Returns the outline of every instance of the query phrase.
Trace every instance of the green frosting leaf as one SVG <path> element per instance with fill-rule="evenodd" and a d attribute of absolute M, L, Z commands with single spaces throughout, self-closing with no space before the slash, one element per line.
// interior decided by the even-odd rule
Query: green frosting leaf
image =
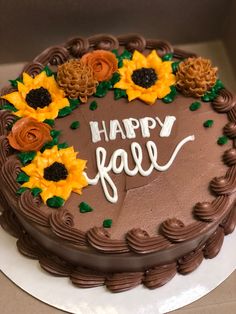
<path fill-rule="evenodd" d="M 48 199 L 46 203 L 47 203 L 48 206 L 54 208 L 58 208 L 63 206 L 65 202 L 63 198 L 62 200 L 62 198 L 57 196 L 53 196 L 53 197 Z"/>
<path fill-rule="evenodd" d="M 73 110 L 77 108 L 80 103 L 79 99 L 74 99 L 68 98 L 70 105 L 71 110 Z"/>
<path fill-rule="evenodd" d="M 173 53 L 169 53 L 165 54 L 162 58 L 162 61 L 171 61 L 173 58 Z"/>
<path fill-rule="evenodd" d="M 28 188 L 24 187 L 20 187 L 16 192 L 17 195 L 20 195 L 24 193 Z"/>
<path fill-rule="evenodd" d="M 120 78 L 120 74 L 116 72 L 115 72 L 112 77 L 110 81 L 113 87 L 118 81 L 119 83 Z"/>
<path fill-rule="evenodd" d="M 34 187 L 36 188 L 32 188 L 31 191 L 32 195 L 35 197 L 39 195 L 42 191 L 42 189 L 40 188 Z"/>
<path fill-rule="evenodd" d="M 108 90 L 109 89 L 104 88 L 104 87 L 101 83 L 97 86 L 96 93 L 93 95 L 100 98 L 105 96 L 107 94 Z"/>
<path fill-rule="evenodd" d="M 52 119 L 47 119 L 43 121 L 45 123 L 52 127 L 54 127 L 55 123 L 56 122 Z"/>
<path fill-rule="evenodd" d="M 90 205 L 85 202 L 81 202 L 79 205 L 80 212 L 83 213 L 89 212 L 93 211 L 93 209 Z"/>
<path fill-rule="evenodd" d="M 116 53 L 115 54 L 118 60 L 118 68 L 122 67 L 123 65 L 123 60 L 126 59 L 131 60 L 132 58 L 132 53 L 125 49 L 124 50 L 122 53 L 123 54 L 118 55 L 118 52 Z"/>
<path fill-rule="evenodd" d="M 228 142 L 228 138 L 226 136 L 222 136 L 218 138 L 217 143 L 219 145 L 224 145 Z"/>
<path fill-rule="evenodd" d="M 53 130 L 50 131 L 50 136 L 51 134 L 52 138 L 56 138 L 60 136 L 61 132 L 61 131 L 53 129 Z"/>
<path fill-rule="evenodd" d="M 174 62 L 171 64 L 172 68 L 172 72 L 175 74 L 178 70 L 179 65 L 181 61 L 177 61 L 175 62 Z"/>
<path fill-rule="evenodd" d="M 20 172 L 17 176 L 16 180 L 18 183 L 22 183 L 30 181 L 29 180 L 29 176 L 24 172 Z"/>
<path fill-rule="evenodd" d="M 47 76 L 49 77 L 55 74 L 54 73 L 50 68 L 48 68 L 50 67 L 46 65 L 43 70 L 44 71 L 45 71 Z"/>
<path fill-rule="evenodd" d="M 214 122 L 213 120 L 206 120 L 203 124 L 203 125 L 205 128 L 209 128 L 213 126 Z"/>
<path fill-rule="evenodd" d="M 221 80 L 219 79 L 218 78 L 215 84 L 212 88 L 212 89 L 206 92 L 202 97 L 202 101 L 207 102 L 213 101 L 218 95 L 219 91 L 224 88 L 224 86 Z"/>
<path fill-rule="evenodd" d="M 163 98 L 162 99 L 163 102 L 165 103 L 169 103 L 173 102 L 174 98 L 171 94 L 169 94 Z"/>
<path fill-rule="evenodd" d="M 70 106 L 67 106 L 59 110 L 58 117 L 64 117 L 69 115 L 70 113 L 71 115 L 72 110 Z"/>
<path fill-rule="evenodd" d="M 92 101 L 89 107 L 90 110 L 92 111 L 96 110 L 98 106 L 96 101 Z"/>
<path fill-rule="evenodd" d="M 74 130 L 75 129 L 79 128 L 80 124 L 80 122 L 78 121 L 73 121 L 70 126 L 70 128 Z"/>
<path fill-rule="evenodd" d="M 58 137 L 54 137 L 52 141 L 48 142 L 45 144 L 44 145 L 41 149 L 40 151 L 43 152 L 44 150 L 52 148 L 54 145 L 57 145 L 59 140 Z"/>
<path fill-rule="evenodd" d="M 190 111 L 194 111 L 198 110 L 201 106 L 201 103 L 197 101 L 195 102 L 193 102 L 189 107 Z"/>
<path fill-rule="evenodd" d="M 19 77 L 14 80 L 9 80 L 9 82 L 10 82 L 12 87 L 17 88 L 18 86 L 18 82 L 21 82 L 22 84 L 23 80 L 21 77 Z"/>
<path fill-rule="evenodd" d="M 66 142 L 62 142 L 64 143 L 61 143 L 57 145 L 58 147 L 58 149 L 64 149 L 69 147 L 69 146 Z"/>
<path fill-rule="evenodd" d="M 119 57 L 119 54 L 117 49 L 112 50 L 112 53 L 115 54 L 116 57 Z"/>
<path fill-rule="evenodd" d="M 131 60 L 132 56 L 132 53 L 129 51 L 125 49 L 124 49 L 123 53 L 118 57 L 122 59 L 122 60 L 125 59 Z"/>
<path fill-rule="evenodd" d="M 119 100 L 121 98 L 126 98 L 127 96 L 127 95 L 126 91 L 121 89 L 115 88 L 114 91 L 114 98 L 115 100 Z"/>
<path fill-rule="evenodd" d="M 2 109 L 7 110 L 9 110 L 13 112 L 17 112 L 18 110 L 11 104 L 7 104 L 9 103 L 5 104 L 2 106 Z"/>
<path fill-rule="evenodd" d="M 112 219 L 105 219 L 103 222 L 103 227 L 106 228 L 110 228 L 112 225 Z"/>
<path fill-rule="evenodd" d="M 36 152 L 34 151 L 30 151 L 32 152 L 22 152 L 18 154 L 18 157 L 22 164 L 25 165 L 33 160 L 36 155 Z"/>

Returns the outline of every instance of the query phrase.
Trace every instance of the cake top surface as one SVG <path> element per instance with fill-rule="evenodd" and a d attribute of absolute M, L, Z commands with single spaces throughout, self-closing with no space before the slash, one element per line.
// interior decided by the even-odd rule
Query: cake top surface
<path fill-rule="evenodd" d="M 17 196 L 15 201 L 21 213 L 40 228 L 72 242 L 76 234 L 78 244 L 82 246 L 90 245 L 99 251 L 122 253 L 131 250 L 141 253 L 149 253 L 178 241 L 186 240 L 208 228 L 234 200 L 231 194 L 234 171 L 235 150 L 228 139 L 235 136 L 235 123 L 233 110 L 234 96 L 226 90 L 218 77 L 217 70 L 209 60 L 175 49 L 167 42 L 156 40 L 147 40 L 139 35 L 120 36 L 98 35 L 87 39 L 75 38 L 62 45 L 48 48 L 25 67 L 20 77 L 12 82 L 12 88 L 2 90 L 3 109 L 1 113 L 2 129 L 8 124 L 8 130 L 1 142 L 8 146 L 4 158 L 10 155 L 3 168 L 4 180 L 12 181 L 12 193 Z M 18 167 L 18 176 L 13 179 L 10 169 Z M 227 118 L 226 111 L 231 113 L 231 121 Z M 141 239 L 147 239 L 146 244 L 140 244 Z"/>

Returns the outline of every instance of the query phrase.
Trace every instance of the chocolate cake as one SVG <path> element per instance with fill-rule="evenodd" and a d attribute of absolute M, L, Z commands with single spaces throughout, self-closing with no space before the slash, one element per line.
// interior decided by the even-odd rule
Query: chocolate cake
<path fill-rule="evenodd" d="M 11 86 L 2 89 L 0 120 L 0 165 L 1 187 L 0 198 L 2 207 L 1 224 L 4 229 L 18 238 L 17 245 L 20 252 L 30 258 L 38 259 L 42 268 L 55 276 L 68 276 L 76 286 L 87 288 L 105 285 L 111 292 L 121 292 L 142 284 L 150 290 L 165 285 L 177 272 L 185 275 L 195 270 L 205 258 L 214 258 L 221 249 L 225 235 L 233 232 L 236 222 L 235 198 L 236 182 L 236 97 L 226 89 L 218 76 L 218 70 L 209 60 L 175 48 L 166 41 L 150 40 L 136 34 L 115 37 L 110 35 L 98 35 L 87 38 L 76 37 L 61 45 L 50 47 L 25 66 L 18 78 L 10 78 Z"/>

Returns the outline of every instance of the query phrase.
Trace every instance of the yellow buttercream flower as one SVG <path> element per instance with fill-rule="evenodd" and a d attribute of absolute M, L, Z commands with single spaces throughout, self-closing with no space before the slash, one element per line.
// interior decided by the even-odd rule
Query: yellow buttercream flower
<path fill-rule="evenodd" d="M 123 60 L 123 66 L 118 70 L 121 78 L 119 82 L 114 85 L 115 88 L 119 88 L 125 90 L 128 96 L 128 100 L 131 101 L 136 98 L 138 98 L 151 105 L 155 102 L 157 98 L 161 99 L 167 95 L 171 92 L 170 86 L 175 84 L 176 80 L 175 76 L 172 72 L 172 61 L 163 61 L 157 54 L 154 49 L 147 57 L 136 50 L 133 55 L 132 60 Z"/>
<path fill-rule="evenodd" d="M 78 153 L 74 151 L 73 147 L 62 149 L 58 149 L 58 146 L 54 146 L 50 149 L 46 149 L 43 153 L 38 152 L 30 164 L 29 164 L 21 169 L 29 176 L 29 181 L 24 183 L 22 186 L 32 189 L 34 188 L 38 188 L 42 190 L 40 194 L 45 204 L 49 198 L 56 196 L 66 200 L 67 200 L 72 192 L 80 194 L 82 193 L 82 188 L 88 185 L 87 181 L 83 174 L 84 169 L 87 161 L 76 158 Z"/>
<path fill-rule="evenodd" d="M 1 97 L 11 103 L 18 110 L 14 114 L 20 117 L 31 117 L 41 122 L 47 119 L 55 119 L 58 115 L 59 110 L 67 106 L 69 106 L 69 102 L 65 95 L 63 90 L 59 88 L 55 80 L 54 76 L 47 77 L 45 70 L 33 78 L 26 73 L 23 73 L 23 83 L 19 82 L 17 84 L 18 91 L 13 92 Z"/>

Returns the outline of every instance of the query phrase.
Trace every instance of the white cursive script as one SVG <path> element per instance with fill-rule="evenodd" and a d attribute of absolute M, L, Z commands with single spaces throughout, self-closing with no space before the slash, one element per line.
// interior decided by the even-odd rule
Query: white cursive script
<path fill-rule="evenodd" d="M 130 169 L 128 163 L 128 156 L 127 152 L 123 149 L 117 149 L 112 155 L 110 161 L 106 167 L 107 151 L 102 147 L 98 147 L 96 150 L 96 156 L 98 172 L 94 179 L 89 178 L 85 172 L 84 174 L 87 180 L 90 185 L 96 185 L 100 179 L 106 198 L 112 203 L 116 203 L 118 200 L 118 195 L 117 188 L 115 184 L 110 176 L 109 172 L 112 170 L 115 174 L 119 174 L 123 171 L 130 176 L 134 176 L 139 173 L 143 176 L 149 176 L 154 169 L 158 171 L 165 171 L 169 169 L 183 145 L 190 141 L 194 141 L 195 137 L 192 135 L 185 138 L 179 142 L 171 156 L 168 162 L 164 165 L 160 165 L 157 163 L 158 155 L 158 150 L 156 145 L 153 141 L 149 141 L 145 144 L 148 152 L 151 164 L 147 170 L 143 169 L 142 165 L 143 155 L 141 145 L 134 141 L 131 145 L 131 153 L 136 165 L 133 169 Z"/>

